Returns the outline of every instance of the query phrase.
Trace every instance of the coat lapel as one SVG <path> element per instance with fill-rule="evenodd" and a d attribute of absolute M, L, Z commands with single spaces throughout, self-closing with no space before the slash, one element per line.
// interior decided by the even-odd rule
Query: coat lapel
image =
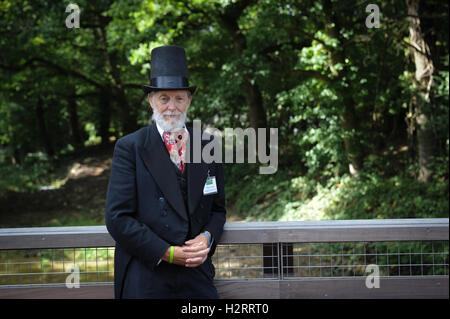
<path fill-rule="evenodd" d="M 186 154 L 187 157 L 189 157 L 189 161 L 186 165 L 187 169 L 187 177 L 188 205 L 189 213 L 193 214 L 203 194 L 203 189 L 207 178 L 208 172 L 208 165 L 202 161 L 199 163 L 193 163 L 194 145 L 196 143 L 201 143 L 200 151 L 203 150 L 203 146 L 208 142 L 201 139 L 201 132 L 194 132 L 192 127 L 188 127 L 189 134 L 190 136 L 188 149 L 190 150 Z M 194 141 L 195 137 L 199 138 Z"/>
<path fill-rule="evenodd" d="M 144 146 L 138 149 L 146 167 L 152 175 L 165 197 L 170 204 L 181 217 L 186 220 L 188 219 L 186 210 L 180 189 L 177 184 L 178 183 L 175 171 L 172 163 L 169 157 L 163 141 L 158 131 L 155 123 L 154 123 L 148 127 L 148 131 L 146 140 Z M 192 170 L 197 171 L 197 167 Z"/>

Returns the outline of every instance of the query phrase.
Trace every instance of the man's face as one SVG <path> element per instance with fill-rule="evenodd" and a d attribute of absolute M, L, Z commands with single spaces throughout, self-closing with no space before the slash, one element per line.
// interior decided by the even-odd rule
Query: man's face
<path fill-rule="evenodd" d="M 191 97 L 186 90 L 168 90 L 166 91 L 158 91 L 154 92 L 153 97 L 149 94 L 148 96 L 149 102 L 153 110 L 153 118 L 164 131 L 172 131 L 183 127 L 186 117 L 187 110 L 191 101 Z"/>

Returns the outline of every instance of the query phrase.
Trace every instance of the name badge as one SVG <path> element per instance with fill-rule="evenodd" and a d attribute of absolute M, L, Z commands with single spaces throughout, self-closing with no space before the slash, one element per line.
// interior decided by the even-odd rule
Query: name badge
<path fill-rule="evenodd" d="M 216 180 L 215 176 L 209 176 L 209 170 L 208 172 L 208 176 L 204 186 L 203 193 L 204 195 L 208 195 L 215 194 L 218 192 L 217 189 Z"/>

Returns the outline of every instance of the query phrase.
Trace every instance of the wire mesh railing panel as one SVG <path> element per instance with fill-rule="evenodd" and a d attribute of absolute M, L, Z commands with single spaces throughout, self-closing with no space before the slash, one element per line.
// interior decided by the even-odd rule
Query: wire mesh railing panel
<path fill-rule="evenodd" d="M 114 260 L 114 247 L 100 247 L 98 248 L 81 248 L 59 249 L 37 249 L 15 250 L 4 250 L 0 251 L 0 285 L 24 285 L 47 284 L 59 284 L 66 283 L 67 277 L 76 271 L 80 282 L 85 283 L 113 282 Z"/>
<path fill-rule="evenodd" d="M 339 277 L 368 276 L 368 265 L 377 265 L 379 276 L 393 277 L 402 276 L 424 276 L 449 275 L 449 241 L 420 241 L 418 242 L 362 242 L 340 243 L 309 243 L 281 244 L 286 247 L 291 247 L 291 253 L 283 255 L 283 276 L 290 278 L 305 277 Z"/>
<path fill-rule="evenodd" d="M 215 279 L 277 279 L 279 266 L 278 259 L 278 244 L 240 244 L 218 245 L 215 253 L 213 257 L 213 261 L 216 271 Z"/>
<path fill-rule="evenodd" d="M 274 279 L 278 280 L 308 277 L 322 278 L 333 277 L 348 277 L 367 276 L 367 266 L 376 265 L 379 271 L 379 276 L 388 277 L 417 276 L 449 276 L 449 241 L 415 241 L 413 242 L 350 242 L 328 243 L 274 243 L 252 244 L 219 244 L 213 257 L 216 272 L 215 279 L 222 280 L 269 280 Z M 112 283 L 114 278 L 114 246 L 94 248 L 47 249 L 0 250 L 0 286 L 23 285 L 65 284 L 68 277 L 76 271 L 80 284 L 93 283 Z"/>

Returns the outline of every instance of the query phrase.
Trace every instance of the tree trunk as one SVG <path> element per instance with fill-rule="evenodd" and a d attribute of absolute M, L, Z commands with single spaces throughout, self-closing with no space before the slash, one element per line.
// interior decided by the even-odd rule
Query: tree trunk
<path fill-rule="evenodd" d="M 406 0 L 408 11 L 410 41 L 413 48 L 410 48 L 411 55 L 414 61 L 415 67 L 414 87 L 416 91 L 410 102 L 414 114 L 412 115 L 417 125 L 417 145 L 420 170 L 418 180 L 422 182 L 427 182 L 431 181 L 432 175 L 432 170 L 429 165 L 432 157 L 435 151 L 433 136 L 430 126 L 428 114 L 432 113 L 430 99 L 430 92 L 433 80 L 434 65 L 432 60 L 429 46 L 426 42 L 421 28 L 419 14 L 419 0 Z"/>
<path fill-rule="evenodd" d="M 247 47 L 246 39 L 239 27 L 238 20 L 244 9 L 248 6 L 252 4 L 252 1 L 241 1 L 229 5 L 225 11 L 225 13 L 219 16 L 219 22 L 225 29 L 232 38 L 234 50 L 237 57 L 241 57 L 244 54 Z M 263 100 L 261 92 L 257 84 L 252 82 L 250 77 L 247 75 L 243 75 L 243 89 L 245 90 L 244 94 L 249 108 L 249 118 L 251 127 L 257 131 L 258 128 L 267 128 L 267 117 L 263 105 Z"/>
<path fill-rule="evenodd" d="M 114 96 L 116 99 L 119 109 L 119 113 L 121 117 L 122 123 L 122 129 L 124 134 L 128 134 L 133 132 L 138 129 L 137 120 L 137 116 L 135 112 L 131 108 L 126 97 L 125 93 L 122 88 L 115 88 L 115 92 Z"/>
<path fill-rule="evenodd" d="M 45 121 L 45 117 L 43 105 L 43 101 L 41 97 L 39 97 L 37 102 L 36 109 L 36 116 L 38 123 L 39 134 L 40 136 L 41 142 L 46 152 L 49 156 L 53 156 L 54 154 L 54 150 L 52 144 L 51 138 L 48 132 Z"/>
<path fill-rule="evenodd" d="M 354 102 L 353 98 L 344 96 L 343 103 L 344 110 L 340 116 L 340 121 L 342 129 L 346 132 L 346 136 L 343 139 L 349 163 L 349 171 L 352 176 L 358 177 L 359 173 L 362 168 L 363 158 L 362 148 L 361 143 L 358 138 L 355 134 L 359 132 L 359 127 L 356 115 L 356 111 L 354 106 Z M 345 96 L 346 92 L 343 92 Z"/>
<path fill-rule="evenodd" d="M 75 149 L 80 149 L 83 145 L 81 136 L 80 131 L 79 119 L 77 109 L 77 103 L 75 94 L 75 90 L 73 90 L 73 95 L 71 95 L 68 99 L 67 104 L 68 102 L 68 110 L 70 126 L 72 138 L 74 145 Z"/>
<path fill-rule="evenodd" d="M 99 100 L 100 107 L 100 111 L 98 114 L 99 130 L 99 134 L 101 138 L 101 144 L 105 145 L 105 144 L 109 143 L 109 130 L 111 114 L 111 100 L 110 102 L 111 94 L 111 90 L 109 89 L 102 88 L 99 93 L 100 102 Z"/>
<path fill-rule="evenodd" d="M 251 84 L 250 79 L 244 79 L 245 95 L 247 102 L 249 106 L 249 115 L 250 123 L 251 127 L 255 129 L 256 133 L 258 128 L 267 128 L 267 120 L 265 112 L 262 106 L 263 104 L 263 99 L 259 87 L 255 84 Z"/>
<path fill-rule="evenodd" d="M 111 91 L 118 104 L 119 112 L 121 118 L 123 134 L 131 133 L 138 129 L 137 118 L 136 111 L 130 107 L 121 78 L 121 74 L 118 58 L 118 51 L 109 52 L 108 47 L 106 33 L 106 25 L 101 22 L 101 17 L 97 16 L 97 20 L 100 26 L 95 29 L 95 36 L 100 42 L 101 48 L 103 52 L 105 60 L 104 69 L 110 82 L 112 88 Z"/>
<path fill-rule="evenodd" d="M 348 68 L 345 61 L 346 55 L 343 48 L 345 40 L 340 34 L 340 26 L 333 10 L 331 1 L 325 0 L 323 3 L 323 9 L 325 20 L 325 28 L 326 32 L 330 37 L 338 40 L 341 45 L 329 52 L 330 59 L 329 64 L 330 70 L 335 76 L 333 80 L 337 85 L 336 91 L 342 98 L 344 109 L 340 116 L 340 120 L 341 128 L 345 131 L 346 135 L 343 139 L 348 160 L 349 166 L 349 171 L 352 176 L 358 177 L 363 163 L 364 153 L 362 145 L 355 134 L 359 132 L 359 128 L 354 99 L 349 93 L 349 89 L 341 84 L 347 79 Z M 337 64 L 341 64 L 345 67 L 340 71 L 335 70 L 333 66 Z"/>

